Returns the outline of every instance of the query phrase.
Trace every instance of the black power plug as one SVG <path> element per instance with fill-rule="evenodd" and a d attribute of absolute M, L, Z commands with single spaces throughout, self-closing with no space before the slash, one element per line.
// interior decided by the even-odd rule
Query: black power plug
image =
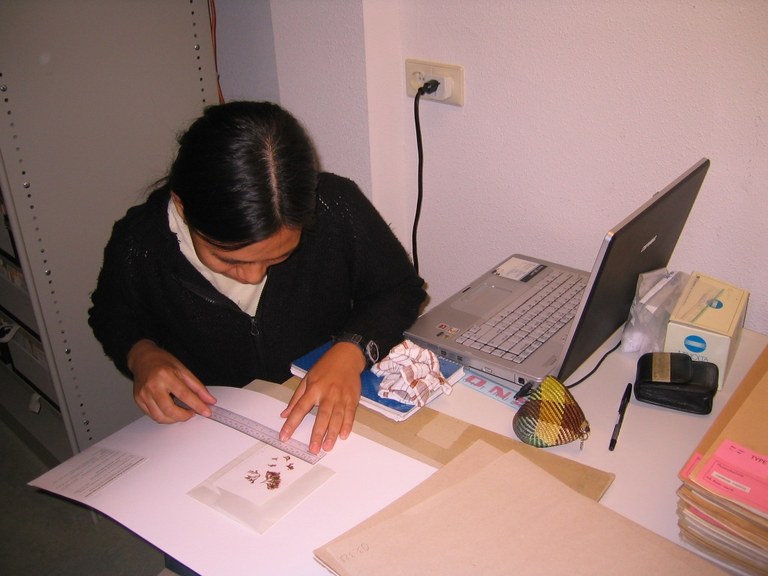
<path fill-rule="evenodd" d="M 418 92 L 422 94 L 432 94 L 436 92 L 440 84 L 439 80 L 432 79 L 427 81 L 419 88 Z"/>

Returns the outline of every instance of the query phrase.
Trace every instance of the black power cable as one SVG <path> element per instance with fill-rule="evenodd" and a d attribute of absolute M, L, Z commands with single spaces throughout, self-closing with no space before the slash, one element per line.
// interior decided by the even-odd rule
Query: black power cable
<path fill-rule="evenodd" d="M 565 386 L 565 388 L 570 389 L 582 383 L 594 374 L 599 368 L 608 356 L 619 348 L 621 344 L 621 339 L 619 342 L 610 349 L 604 353 L 597 363 L 590 371 L 577 381 Z M 527 397 L 532 391 L 534 387 L 534 382 L 526 382 L 515 395 L 514 398 L 516 400 L 522 397 Z"/>
<path fill-rule="evenodd" d="M 613 352 L 618 349 L 621 344 L 621 339 L 617 344 L 607 351 L 605 353 L 600 359 L 597 363 L 588 373 L 578 380 L 564 387 L 569 389 L 574 387 L 580 384 L 593 375 L 599 368 L 607 357 Z"/>
<path fill-rule="evenodd" d="M 429 80 L 422 85 L 416 92 L 414 104 L 414 115 L 416 135 L 418 159 L 418 174 L 417 181 L 418 187 L 416 208 L 415 213 L 412 231 L 412 254 L 414 267 L 417 273 L 419 273 L 418 251 L 417 245 L 418 226 L 423 198 L 423 147 L 420 124 L 419 113 L 419 104 L 421 96 L 425 94 L 433 94 L 438 88 L 440 83 L 436 80 Z"/>

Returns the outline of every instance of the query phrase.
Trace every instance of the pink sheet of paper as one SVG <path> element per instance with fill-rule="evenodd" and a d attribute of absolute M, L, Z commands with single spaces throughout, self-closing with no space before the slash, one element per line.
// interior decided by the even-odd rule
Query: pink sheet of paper
<path fill-rule="evenodd" d="M 718 447 L 712 456 L 700 469 L 696 480 L 704 487 L 739 504 L 746 506 L 764 517 L 768 517 L 768 455 L 758 453 L 730 440 L 724 440 Z"/>

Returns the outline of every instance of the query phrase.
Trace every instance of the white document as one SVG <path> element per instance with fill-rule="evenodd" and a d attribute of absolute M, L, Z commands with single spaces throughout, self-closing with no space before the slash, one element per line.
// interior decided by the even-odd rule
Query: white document
<path fill-rule="evenodd" d="M 105 514 L 202 575 L 235 576 L 262 572 L 292 574 L 328 574 L 313 558 L 312 551 L 382 508 L 431 475 L 436 469 L 353 433 L 347 440 L 341 440 L 309 473 L 304 472 L 285 484 L 287 498 L 261 493 L 252 503 L 256 527 L 190 495 L 227 493 L 241 499 L 248 482 L 239 478 L 241 464 L 254 464 L 244 471 L 253 470 L 266 477 L 263 464 L 280 455 L 259 441 L 209 419 L 197 416 L 187 422 L 161 426 L 145 416 L 32 481 L 31 485 L 78 501 Z M 278 430 L 283 422 L 279 415 L 285 403 L 256 392 L 236 388 L 210 387 L 219 405 Z M 293 436 L 304 443 L 308 442 L 314 417 L 309 414 Z"/>

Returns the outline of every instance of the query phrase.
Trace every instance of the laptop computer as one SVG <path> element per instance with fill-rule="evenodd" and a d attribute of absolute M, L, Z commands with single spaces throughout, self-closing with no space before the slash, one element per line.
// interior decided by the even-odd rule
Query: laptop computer
<path fill-rule="evenodd" d="M 539 382 L 551 374 L 564 381 L 627 320 L 640 274 L 667 266 L 710 164 L 704 157 L 668 186 L 655 195 L 606 234 L 591 273 L 521 254 L 514 254 L 443 302 L 423 314 L 403 335 L 417 344 L 464 366 L 520 385 Z"/>

